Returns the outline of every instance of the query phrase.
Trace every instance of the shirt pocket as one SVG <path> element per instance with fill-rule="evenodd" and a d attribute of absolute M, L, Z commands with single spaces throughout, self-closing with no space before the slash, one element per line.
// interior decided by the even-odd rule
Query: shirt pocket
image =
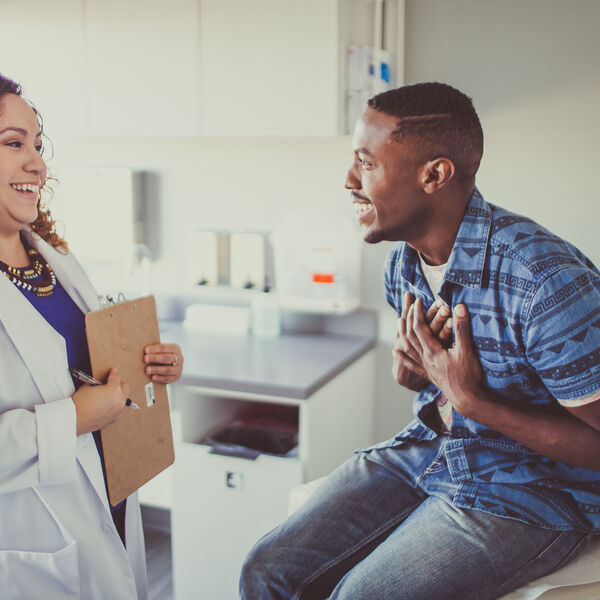
<path fill-rule="evenodd" d="M 509 396 L 516 392 L 523 392 L 527 387 L 527 379 L 518 362 L 514 361 L 504 362 L 493 362 L 483 358 L 479 357 L 480 362 L 485 380 L 488 387 L 501 393 L 505 396 Z"/>
<path fill-rule="evenodd" d="M 78 563 L 78 550 L 76 541 L 72 541 L 63 548 L 55 552 L 35 552 L 15 550 L 0 551 L 0 580 L 2 584 L 2 599 L 7 600 L 19 600 L 25 598 L 59 598 L 63 600 L 76 599 L 80 597 L 80 585 Z"/>

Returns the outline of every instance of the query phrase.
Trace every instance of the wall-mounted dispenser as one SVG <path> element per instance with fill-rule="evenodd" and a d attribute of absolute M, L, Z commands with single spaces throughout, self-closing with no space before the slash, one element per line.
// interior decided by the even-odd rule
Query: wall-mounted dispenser
<path fill-rule="evenodd" d="M 361 258 L 361 240 L 350 220 L 343 216 L 335 215 L 311 215 L 291 215 L 271 236 L 274 250 L 275 270 L 275 287 L 281 306 L 286 309 L 314 313 L 347 313 L 359 306 L 359 282 Z"/>

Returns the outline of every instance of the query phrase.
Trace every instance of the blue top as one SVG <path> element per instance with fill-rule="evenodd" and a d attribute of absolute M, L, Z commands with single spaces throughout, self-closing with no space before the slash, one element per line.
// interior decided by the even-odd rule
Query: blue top
<path fill-rule="evenodd" d="M 69 367 L 75 367 L 87 373 L 91 373 L 91 368 L 85 328 L 85 316 L 57 279 L 52 295 L 45 297 L 39 297 L 32 292 L 17 286 L 25 297 L 44 318 L 65 340 Z M 106 478 L 100 431 L 94 431 L 93 435 L 101 460 L 103 473 Z M 73 380 L 76 390 L 83 384 L 77 380 Z M 42 279 L 41 275 L 31 281 L 33 282 Z M 122 503 L 110 508 L 113 510 L 121 506 Z"/>
<path fill-rule="evenodd" d="M 32 292 L 19 287 L 18 288 L 32 305 L 44 318 L 65 340 L 69 367 L 76 367 L 87 373 L 91 372 L 90 360 L 85 329 L 85 316 L 79 308 L 66 292 L 57 279 L 52 295 L 45 297 L 39 297 Z M 80 386 L 81 382 L 75 381 L 76 389 Z"/>
<path fill-rule="evenodd" d="M 487 203 L 475 188 L 458 233 L 439 294 L 450 307 L 463 302 L 469 310 L 473 339 L 478 352 L 487 386 L 502 396 L 508 405 L 534 405 L 560 413 L 570 401 L 600 394 L 600 274 L 596 267 L 576 248 L 529 219 Z M 444 452 L 446 463 L 444 492 L 455 506 L 473 508 L 551 529 L 574 529 L 600 533 L 600 471 L 569 466 L 536 453 L 500 433 L 463 416 L 453 410 L 451 428 Z M 388 257 L 385 285 L 388 303 L 401 315 L 403 294 L 408 290 L 428 307 L 435 299 L 422 273 L 417 252 L 404 242 L 392 247 Z M 435 401 L 441 390 L 429 383 L 414 399 L 415 419 L 386 446 L 432 439 L 444 433 L 440 427 Z"/>

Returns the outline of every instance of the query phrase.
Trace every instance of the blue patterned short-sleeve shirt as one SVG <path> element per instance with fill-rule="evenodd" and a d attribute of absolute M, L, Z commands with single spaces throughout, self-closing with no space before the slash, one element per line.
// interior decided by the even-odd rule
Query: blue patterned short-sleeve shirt
<path fill-rule="evenodd" d="M 551 411 L 564 411 L 563 406 L 600 397 L 600 272 L 578 249 L 531 220 L 487 203 L 475 188 L 460 227 L 439 294 L 450 307 L 463 302 L 469 309 L 473 339 L 482 367 L 487 386 L 499 394 L 509 406 L 537 405 Z M 453 411 L 451 431 L 441 429 L 435 400 L 441 391 L 431 383 L 417 395 L 414 402 L 415 419 L 389 443 L 394 444 L 415 443 L 447 434 L 444 450 L 447 469 L 440 471 L 447 480 L 442 487 L 456 506 L 477 509 L 553 529 L 576 529 L 600 533 L 600 472 L 568 465 L 542 456 L 507 437 Z M 422 273 L 417 252 L 405 243 L 399 243 L 390 250 L 386 271 L 386 293 L 388 301 L 400 316 L 404 292 L 409 291 L 429 306 L 434 297 Z"/>

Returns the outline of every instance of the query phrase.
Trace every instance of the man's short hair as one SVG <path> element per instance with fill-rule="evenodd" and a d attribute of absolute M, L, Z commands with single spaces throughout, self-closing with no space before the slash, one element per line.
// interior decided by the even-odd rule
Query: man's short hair
<path fill-rule="evenodd" d="M 398 118 L 396 128 L 392 133 L 393 140 L 408 141 L 414 149 L 420 162 L 441 157 L 449 158 L 454 164 L 460 177 L 470 178 L 475 176 L 483 153 L 483 133 L 479 119 L 470 98 L 458 90 L 446 84 L 434 82 L 427 82 L 402 87 L 376 95 L 368 101 L 368 107 Z"/>

